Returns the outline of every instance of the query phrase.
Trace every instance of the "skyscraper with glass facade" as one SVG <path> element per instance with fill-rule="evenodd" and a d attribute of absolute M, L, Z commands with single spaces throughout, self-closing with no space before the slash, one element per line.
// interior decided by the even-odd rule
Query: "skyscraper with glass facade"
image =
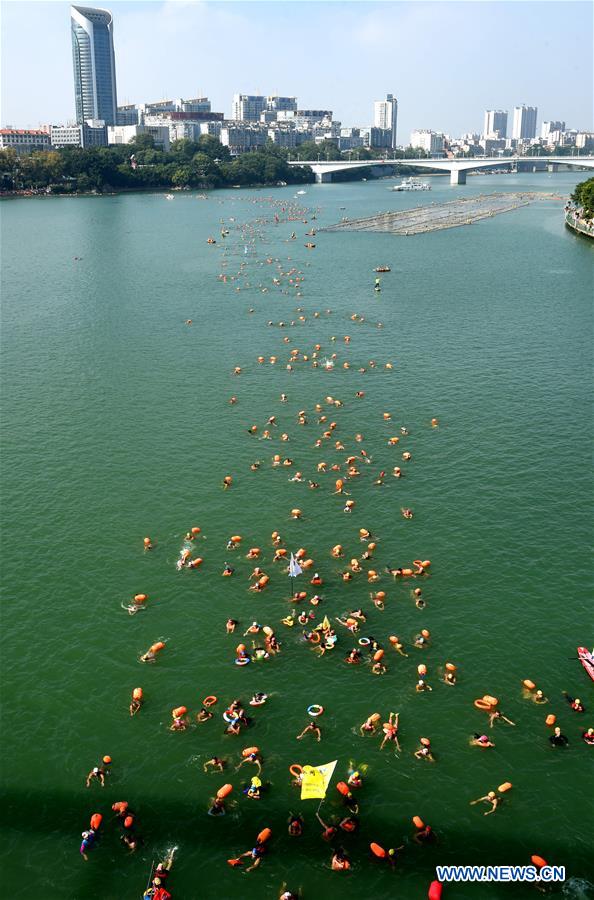
<path fill-rule="evenodd" d="M 108 10 L 71 6 L 71 28 L 75 93 L 76 119 L 79 124 L 91 119 L 102 120 L 109 125 L 116 125 L 117 105 L 115 63 L 113 36 L 113 20 L 111 14 Z"/>

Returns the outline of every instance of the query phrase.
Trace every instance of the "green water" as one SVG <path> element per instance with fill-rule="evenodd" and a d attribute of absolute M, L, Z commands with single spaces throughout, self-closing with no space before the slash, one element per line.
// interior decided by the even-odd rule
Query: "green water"
<path fill-rule="evenodd" d="M 580 897 L 592 872 L 592 761 L 580 737 L 594 707 L 589 680 L 576 658 L 576 645 L 592 645 L 589 546 L 593 489 L 589 470 L 592 325 L 592 244 L 564 229 L 561 203 L 547 201 L 464 228 L 407 238 L 376 234 L 317 234 L 314 252 L 303 248 L 310 223 L 287 222 L 278 202 L 297 203 L 286 189 L 192 195 L 10 201 L 2 204 L 3 325 L 3 807 L 3 892 L 7 897 L 122 900 L 141 896 L 152 864 L 171 844 L 180 847 L 169 887 L 176 898 L 276 898 L 283 880 L 306 897 L 425 897 L 436 863 L 527 863 L 532 852 L 568 869 L 567 896 Z M 360 605 L 369 613 L 365 632 L 383 642 L 396 633 L 408 647 L 421 627 L 431 630 L 432 646 L 405 659 L 386 649 L 386 676 L 342 662 L 353 641 L 340 625 L 337 651 L 321 659 L 279 622 L 288 610 L 289 579 L 270 561 L 275 528 L 290 550 L 305 546 L 325 580 L 320 615 L 338 616 Z M 432 194 L 388 194 L 385 182 L 310 186 L 299 201 L 318 212 L 317 226 L 386 209 L 496 190 L 570 191 L 581 175 L 478 176 L 459 189 L 434 178 Z M 293 762 L 320 764 L 337 758 L 336 781 L 345 777 L 349 761 L 368 765 L 358 834 L 342 841 L 355 865 L 347 876 L 329 871 L 330 849 L 319 837 L 315 801 L 301 803 L 286 768 Z M 430 558 L 432 575 L 421 583 L 428 607 L 418 611 L 411 599 L 412 582 L 380 582 L 388 597 L 384 613 L 372 608 L 364 576 L 344 585 L 328 550 L 342 542 L 348 559 L 361 553 L 360 526 L 377 535 L 376 570 Z M 258 804 L 239 794 L 249 772 L 202 775 L 202 763 L 216 753 L 236 763 L 242 746 L 260 746 L 269 789 Z M 241 669 L 233 664 L 235 644 L 253 619 L 273 625 L 283 646 L 279 657 Z M 348 487 L 357 508 L 347 517 L 333 488 L 336 473 L 314 474 L 317 461 L 340 462 L 363 446 L 374 460 Z M 247 701 L 255 689 L 273 694 L 240 738 L 224 736 L 220 713 L 234 696 Z M 400 711 L 402 754 L 379 750 L 379 738 L 359 738 L 357 726 L 373 711 Z M 495 749 L 483 752 L 467 743 L 486 723 L 471 701 L 492 693 L 517 727 L 495 725 Z M 262 549 L 271 584 L 260 596 L 247 591 L 251 562 L 224 547 L 235 532 Z M 126 799 L 134 810 L 145 845 L 129 857 L 110 818 L 112 802 Z M 171 708 L 184 703 L 194 714 L 208 693 L 220 697 L 215 719 L 180 734 L 168 732 Z M 346 450 L 313 447 L 320 433 L 313 406 L 331 394 L 345 405 L 328 413 Z M 261 869 L 248 875 L 225 862 L 248 848 L 264 825 L 274 831 Z M 534 897 L 530 886 L 450 885 L 443 897 Z M 291 347 L 310 354 L 315 343 L 339 358 L 335 370 L 285 365 Z M 185 531 L 201 526 L 201 570 L 175 572 Z M 509 779 L 514 786 L 502 808 L 487 818 L 468 802 Z M 96 810 L 106 817 L 102 839 L 86 864 L 79 855 L 80 834 Z M 277 270 L 267 255 L 304 272 L 302 298 L 271 284 Z M 295 740 L 312 702 L 324 705 L 322 744 Z M 394 873 L 369 862 L 368 842 L 406 847 Z M 236 799 L 223 819 L 206 816 L 210 796 L 229 779 Z M 552 752 L 543 716 L 553 711 L 571 743 L 566 752 Z M 106 787 L 85 789 L 85 775 L 107 753 L 115 760 Z M 434 848 L 411 844 L 413 814 L 432 824 L 440 840 Z M 522 697 L 523 678 L 532 678 L 552 700 L 541 708 Z M 138 591 L 149 594 L 148 610 L 132 618 L 120 606 Z M 430 736 L 438 763 L 426 764 L 412 757 L 421 735 Z M 160 638 L 168 643 L 156 666 L 139 664 L 139 655 Z M 302 839 L 287 836 L 288 811 L 303 812 L 307 828 Z M 277 415 L 272 441 L 260 441 L 246 430 Z M 426 662 L 433 693 L 415 694 L 416 665 Z M 459 682 L 453 689 L 438 680 L 446 659 L 458 663 Z M 127 712 L 131 690 L 143 686 L 146 704 L 133 720 Z M 566 706 L 560 691 L 580 696 L 589 710 L 581 719 Z M 230 284 L 218 281 L 224 259 L 231 274 L 245 261 L 245 276 Z M 375 265 L 391 264 L 379 296 L 372 291 Z M 297 468 L 321 483 L 319 491 L 287 479 Z M 322 810 L 326 820 L 341 811 L 334 785 Z M 307 322 L 279 330 L 266 322 L 297 319 L 300 304 Z M 294 469 L 270 467 L 274 452 L 294 458 Z M 411 431 L 394 449 L 386 441 L 403 424 Z M 227 616 L 241 620 L 237 635 L 225 635 Z M 237 567 L 234 578 L 219 577 L 226 559 Z M 371 485 L 381 468 L 388 471 L 384 488 Z M 259 355 L 279 357 L 277 366 L 256 364 Z M 300 408 L 310 414 L 307 428 L 295 424 Z M 141 548 L 145 534 L 157 543 L 151 554 Z M 218 235 L 222 218 L 232 231 L 224 242 Z M 388 474 L 397 463 L 406 471 L 399 481 Z M 239 226 L 260 219 L 247 239 Z M 288 519 L 295 505 L 303 509 L 303 521 Z M 235 478 L 231 491 L 220 488 L 226 474 Z M 414 508 L 413 521 L 401 518 L 403 506 Z"/>

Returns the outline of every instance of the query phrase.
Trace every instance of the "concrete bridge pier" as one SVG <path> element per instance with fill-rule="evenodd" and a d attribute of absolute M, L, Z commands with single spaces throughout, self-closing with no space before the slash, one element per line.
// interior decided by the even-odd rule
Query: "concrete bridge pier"
<path fill-rule="evenodd" d="M 316 183 L 320 184 L 327 183 L 332 183 L 332 173 L 328 172 L 320 171 L 322 172 L 315 172 L 315 179 Z"/>
<path fill-rule="evenodd" d="M 452 169 L 450 173 L 450 185 L 462 185 L 466 184 L 466 179 L 467 175 L 466 170 Z"/>

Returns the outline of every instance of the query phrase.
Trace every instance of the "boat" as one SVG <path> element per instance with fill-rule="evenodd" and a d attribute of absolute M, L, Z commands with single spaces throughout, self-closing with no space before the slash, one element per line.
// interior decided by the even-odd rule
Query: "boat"
<path fill-rule="evenodd" d="M 299 195 L 305 195 L 306 193 L 306 191 L 304 190 L 300 190 L 296 192 L 298 196 Z"/>
<path fill-rule="evenodd" d="M 594 655 L 584 647 L 578 647 L 577 650 L 578 657 L 591 679 L 594 680 Z"/>
<path fill-rule="evenodd" d="M 166 200 L 173 200 L 175 199 L 173 194 L 166 194 L 165 197 Z"/>
<path fill-rule="evenodd" d="M 399 185 L 393 186 L 390 190 L 399 192 L 400 191 L 424 191 L 431 190 L 431 185 L 428 183 L 412 177 L 405 179 L 403 179 Z"/>
<path fill-rule="evenodd" d="M 391 268 L 388 266 L 378 266 L 373 270 L 377 273 L 382 273 L 391 272 Z"/>

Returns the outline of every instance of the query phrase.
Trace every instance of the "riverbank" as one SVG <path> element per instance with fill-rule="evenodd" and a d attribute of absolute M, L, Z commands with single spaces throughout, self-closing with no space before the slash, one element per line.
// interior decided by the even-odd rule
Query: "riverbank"
<path fill-rule="evenodd" d="M 565 211 L 565 224 L 573 231 L 591 239 L 594 239 L 594 224 L 591 220 L 587 220 L 579 216 L 576 210 L 570 209 Z"/>

